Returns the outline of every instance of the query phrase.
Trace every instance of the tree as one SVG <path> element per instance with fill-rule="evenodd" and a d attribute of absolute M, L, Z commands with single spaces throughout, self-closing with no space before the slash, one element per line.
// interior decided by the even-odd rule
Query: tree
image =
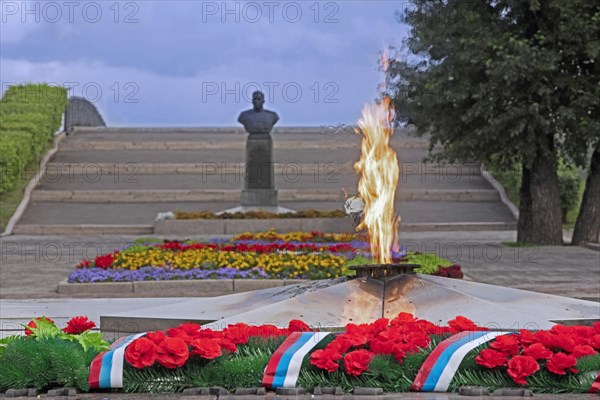
<path fill-rule="evenodd" d="M 561 70 L 565 78 L 563 85 L 568 94 L 562 101 L 569 106 L 563 108 L 562 119 L 570 123 L 569 129 L 561 133 L 565 152 L 574 163 L 585 169 L 589 163 L 588 175 L 582 200 L 573 235 L 572 244 L 580 244 L 585 241 L 598 241 L 600 234 L 600 3 L 581 0 L 572 0 L 559 5 L 562 17 L 554 34 L 549 40 L 559 44 L 563 55 Z M 591 157 L 585 157 L 590 149 Z"/>
<path fill-rule="evenodd" d="M 557 173 L 557 158 L 563 155 L 564 144 L 572 138 L 576 125 L 572 123 L 582 111 L 572 104 L 570 85 L 574 79 L 572 72 L 561 69 L 567 58 L 561 46 L 582 47 L 581 43 L 561 43 L 552 40 L 566 17 L 574 24 L 579 14 L 563 15 L 561 0 L 536 1 L 532 0 L 436 0 L 413 0 L 411 9 L 404 12 L 403 21 L 412 28 L 406 44 L 410 54 L 407 58 L 393 60 L 387 71 L 388 85 L 400 121 L 414 124 L 420 132 L 430 134 L 430 147 L 440 142 L 445 150 L 434 158 L 455 161 L 478 161 L 508 168 L 518 163 L 522 164 L 518 228 L 518 241 L 541 244 L 562 244 L 561 208 Z M 581 144 L 570 149 L 578 159 L 585 146 Z M 568 11 L 576 11 L 576 4 Z M 587 137 L 580 142 L 590 142 Z M 573 0 L 579 4 L 585 0 Z"/>

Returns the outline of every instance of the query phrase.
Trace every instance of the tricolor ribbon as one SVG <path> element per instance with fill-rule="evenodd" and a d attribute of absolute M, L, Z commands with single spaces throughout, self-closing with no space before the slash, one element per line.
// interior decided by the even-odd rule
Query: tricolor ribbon
<path fill-rule="evenodd" d="M 326 332 L 296 332 L 291 334 L 284 341 L 277 349 L 272 356 L 268 363 L 263 376 L 262 385 L 268 388 L 295 387 L 304 357 L 326 337 L 330 333 Z"/>
<path fill-rule="evenodd" d="M 481 345 L 501 335 L 508 334 L 511 332 L 475 331 L 477 332 L 465 331 L 454 335 L 441 342 L 431 353 L 422 365 L 417 375 L 411 388 L 414 391 L 425 391 L 423 392 L 438 391 L 443 392 L 447 391 L 450 383 L 462 361 L 468 352 Z"/>
<path fill-rule="evenodd" d="M 94 358 L 90 367 L 90 372 L 88 380 L 90 388 L 123 388 L 123 376 L 124 354 L 126 347 L 136 339 L 145 335 L 147 333 L 141 333 L 132 335 L 116 340 L 111 346 L 111 350 L 106 351 L 99 354 Z"/>

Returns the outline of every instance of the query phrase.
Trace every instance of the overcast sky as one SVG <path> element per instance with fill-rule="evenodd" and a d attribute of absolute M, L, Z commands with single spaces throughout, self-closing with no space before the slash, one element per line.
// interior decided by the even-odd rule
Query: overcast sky
<path fill-rule="evenodd" d="M 0 78 L 3 90 L 12 83 L 33 82 L 49 82 L 72 86 L 71 94 L 85 97 L 96 104 L 109 125 L 130 126 L 217 126 L 234 125 L 240 111 L 249 108 L 252 91 L 259 87 L 266 94 L 267 108 L 279 112 L 281 125 L 323 125 L 356 122 L 364 103 L 376 99 L 378 83 L 383 79 L 377 63 L 380 51 L 390 44 L 400 44 L 407 30 L 397 22 L 396 14 L 406 3 L 401 1 L 237 1 L 233 2 L 191 1 L 12 1 L 0 0 L 2 16 L 0 35 Z"/>

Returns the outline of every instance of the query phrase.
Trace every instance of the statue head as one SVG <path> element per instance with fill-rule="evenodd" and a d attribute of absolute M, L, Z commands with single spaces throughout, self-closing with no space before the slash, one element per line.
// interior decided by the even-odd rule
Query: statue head
<path fill-rule="evenodd" d="M 252 97 L 252 101 L 254 109 L 254 111 L 262 111 L 264 102 L 265 102 L 264 98 L 264 94 L 260 91 L 254 91 Z"/>

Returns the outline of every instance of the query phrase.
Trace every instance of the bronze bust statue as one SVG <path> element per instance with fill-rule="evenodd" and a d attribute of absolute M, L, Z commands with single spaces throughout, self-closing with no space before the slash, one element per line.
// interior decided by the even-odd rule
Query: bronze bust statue
<path fill-rule="evenodd" d="M 242 112 L 239 117 L 238 120 L 244 127 L 247 132 L 251 134 L 269 134 L 276 123 L 278 122 L 279 118 L 276 113 L 265 109 L 263 107 L 265 101 L 263 92 L 255 91 L 252 96 L 253 109 Z"/>

